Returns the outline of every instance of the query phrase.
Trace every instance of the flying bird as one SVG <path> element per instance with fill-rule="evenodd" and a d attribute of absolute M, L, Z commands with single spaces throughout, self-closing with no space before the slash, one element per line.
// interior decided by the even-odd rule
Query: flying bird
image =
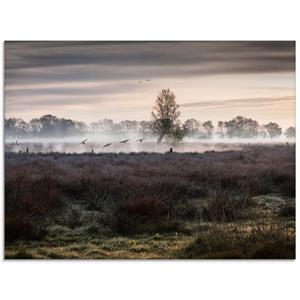
<path fill-rule="evenodd" d="M 111 143 L 109 143 L 105 145 L 104 144 L 103 148 L 107 147 L 113 144 Z"/>
<path fill-rule="evenodd" d="M 81 144 L 85 144 L 88 139 L 86 139 L 81 142 L 79 143 Z"/>
<path fill-rule="evenodd" d="M 142 141 L 146 138 L 143 138 L 136 140 L 136 142 L 144 142 Z"/>
<path fill-rule="evenodd" d="M 126 143 L 130 140 L 128 139 L 126 140 L 120 141 L 120 143 Z"/>
<path fill-rule="evenodd" d="M 141 80 L 137 83 L 142 84 L 144 82 Z M 146 79 L 145 81 L 150 82 L 151 80 L 150 79 Z"/>

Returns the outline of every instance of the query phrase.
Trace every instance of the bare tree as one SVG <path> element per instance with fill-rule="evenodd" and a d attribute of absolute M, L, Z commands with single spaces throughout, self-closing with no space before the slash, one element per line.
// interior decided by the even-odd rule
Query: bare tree
<path fill-rule="evenodd" d="M 155 106 L 153 107 L 152 116 L 153 120 L 152 125 L 152 131 L 159 136 L 157 142 L 160 143 L 165 136 L 171 134 L 176 125 L 176 123 L 180 114 L 178 110 L 179 106 L 176 104 L 175 97 L 174 93 L 169 90 L 171 89 L 163 89 L 159 94 L 155 102 Z"/>

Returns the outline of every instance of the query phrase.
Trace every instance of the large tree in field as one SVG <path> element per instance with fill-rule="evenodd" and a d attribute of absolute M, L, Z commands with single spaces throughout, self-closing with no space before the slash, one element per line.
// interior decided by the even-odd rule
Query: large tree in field
<path fill-rule="evenodd" d="M 152 119 L 153 117 L 152 128 L 153 132 L 159 136 L 157 142 L 160 143 L 165 136 L 172 134 L 173 131 L 177 124 L 178 118 L 180 114 L 178 108 L 180 107 L 176 104 L 175 97 L 174 93 L 169 90 L 171 89 L 163 89 L 159 94 L 155 102 L 155 105 L 152 112 Z"/>

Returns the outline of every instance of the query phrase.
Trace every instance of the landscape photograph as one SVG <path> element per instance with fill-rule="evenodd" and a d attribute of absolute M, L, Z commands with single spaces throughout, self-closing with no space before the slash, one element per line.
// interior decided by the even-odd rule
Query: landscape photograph
<path fill-rule="evenodd" d="M 4 223 L 4 259 L 296 259 L 295 149 L 296 141 L 295 116 L 295 41 L 6 41 L 4 45 Z"/>

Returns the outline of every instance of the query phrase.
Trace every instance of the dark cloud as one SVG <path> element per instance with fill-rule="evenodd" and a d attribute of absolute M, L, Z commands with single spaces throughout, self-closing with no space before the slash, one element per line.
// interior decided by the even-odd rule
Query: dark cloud
<path fill-rule="evenodd" d="M 295 65 L 295 42 L 133 42 L 30 42 L 7 42 L 5 45 L 5 63 L 6 70 L 17 69 L 40 68 L 60 66 L 66 67 L 80 65 L 107 66 L 168 66 L 184 66 L 188 65 L 199 66 L 195 73 L 199 72 L 200 75 L 204 73 L 224 73 L 229 72 L 241 73 L 264 72 L 279 72 L 294 71 Z M 182 70 L 177 70 L 181 73 Z"/>

